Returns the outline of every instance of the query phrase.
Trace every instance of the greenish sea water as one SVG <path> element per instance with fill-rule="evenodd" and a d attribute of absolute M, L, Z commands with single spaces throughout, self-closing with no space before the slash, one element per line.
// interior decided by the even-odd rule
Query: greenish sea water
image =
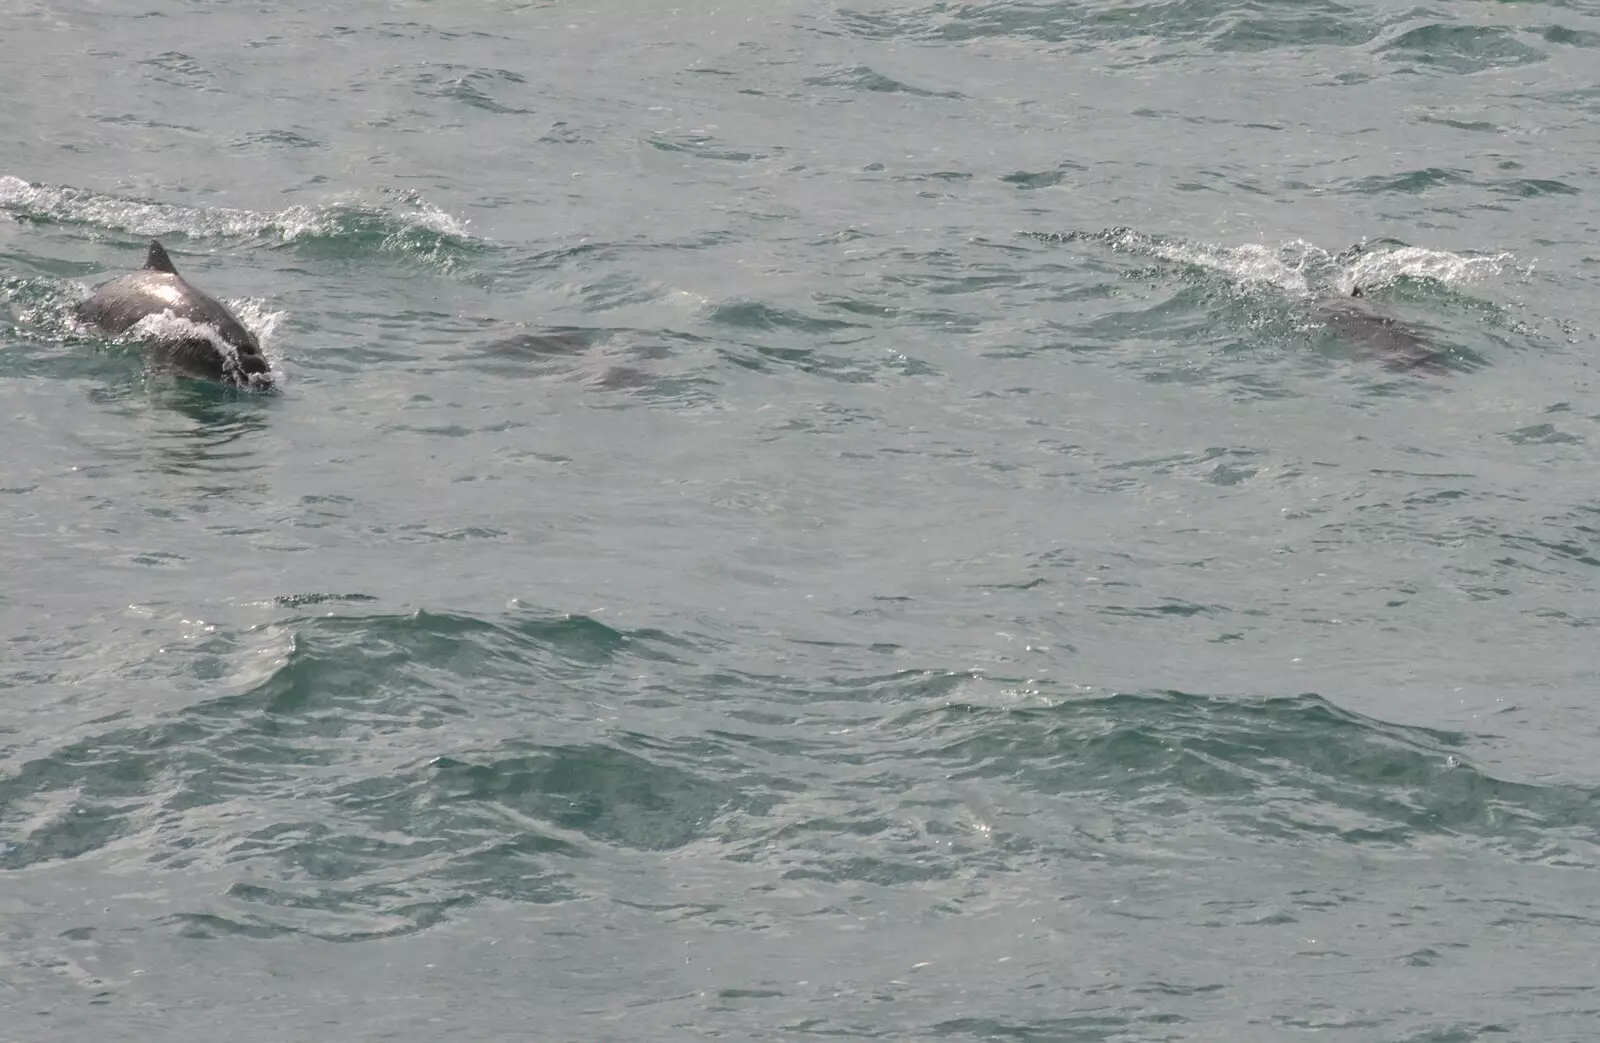
<path fill-rule="evenodd" d="M 1547 1041 L 1595 1038 L 1600 897 L 1600 503 L 1595 329 L 1600 329 L 1600 8 L 1592 3 L 804 2 L 666 7 L 612 2 L 30 3 L 0 9 L 0 577 L 0 1041 L 426 1040 Z M 92 285 L 139 264 L 151 238 L 261 335 L 280 389 L 248 395 L 147 370 L 137 347 L 88 336 L 70 314 Z"/>

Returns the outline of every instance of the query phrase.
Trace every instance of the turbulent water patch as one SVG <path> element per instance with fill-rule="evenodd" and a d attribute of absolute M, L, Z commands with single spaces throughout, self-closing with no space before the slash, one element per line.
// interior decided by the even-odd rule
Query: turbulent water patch
<path fill-rule="evenodd" d="M 201 240 L 216 239 L 332 247 L 344 253 L 390 251 L 448 265 L 482 250 L 482 244 L 466 232 L 464 224 L 413 194 L 397 194 L 388 204 L 375 205 L 296 206 L 273 214 L 222 208 L 202 208 L 101 194 L 81 188 L 30 184 L 13 176 L 0 177 L 0 209 L 29 223 L 89 226 L 146 237 L 177 234 Z"/>

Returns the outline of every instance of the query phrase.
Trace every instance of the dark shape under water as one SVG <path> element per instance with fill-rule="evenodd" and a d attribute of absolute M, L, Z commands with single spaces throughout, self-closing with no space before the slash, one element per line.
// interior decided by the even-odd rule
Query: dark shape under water
<path fill-rule="evenodd" d="M 548 327 L 510 334 L 477 346 L 477 352 L 484 357 L 501 362 L 517 361 L 517 366 L 502 365 L 491 367 L 498 373 L 563 373 L 590 386 L 606 390 L 628 390 L 648 387 L 654 379 L 650 373 L 636 366 L 616 363 L 595 354 L 594 350 L 618 331 L 601 329 L 566 327 Z M 657 357 L 664 349 L 634 348 L 628 354 L 637 357 Z"/>
<path fill-rule="evenodd" d="M 605 331 L 568 327 L 555 327 L 508 335 L 486 343 L 479 350 L 485 355 L 539 361 L 566 356 L 580 355 L 604 339 Z"/>
<path fill-rule="evenodd" d="M 257 339 L 227 307 L 181 277 L 160 242 L 152 239 L 143 268 L 103 284 L 75 309 L 79 320 L 110 336 L 120 336 L 150 316 L 170 316 L 174 322 L 153 326 L 146 338 L 152 360 L 187 376 L 215 380 L 242 388 L 265 389 L 272 387 L 270 368 Z"/>
<path fill-rule="evenodd" d="M 1422 333 L 1390 313 L 1371 303 L 1358 285 L 1348 296 L 1333 297 L 1320 302 L 1316 309 L 1317 318 L 1349 341 L 1378 356 L 1388 368 L 1414 372 L 1439 373 L 1448 372 L 1446 353 L 1433 347 Z"/>

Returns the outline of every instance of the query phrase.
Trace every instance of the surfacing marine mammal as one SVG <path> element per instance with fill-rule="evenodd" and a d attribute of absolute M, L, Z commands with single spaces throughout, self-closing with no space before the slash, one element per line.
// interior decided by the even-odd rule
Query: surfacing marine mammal
<path fill-rule="evenodd" d="M 1316 306 L 1316 317 L 1349 341 L 1380 357 L 1387 368 L 1419 372 L 1445 372 L 1446 354 L 1433 346 L 1419 330 L 1405 324 L 1402 320 L 1370 302 L 1359 285 L 1348 294 L 1327 298 Z"/>
<path fill-rule="evenodd" d="M 153 316 L 165 317 L 142 329 L 152 361 L 188 376 L 219 381 L 232 386 L 262 390 L 273 386 L 270 368 L 257 338 L 230 309 L 180 276 L 163 246 L 152 239 L 143 268 L 104 283 L 75 308 L 79 320 L 105 334 L 118 337 Z"/>

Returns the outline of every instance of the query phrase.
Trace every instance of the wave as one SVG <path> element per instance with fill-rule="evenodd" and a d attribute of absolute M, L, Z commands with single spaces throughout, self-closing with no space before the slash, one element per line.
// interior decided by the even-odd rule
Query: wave
<path fill-rule="evenodd" d="M 467 232 L 467 222 L 447 213 L 415 192 L 388 192 L 384 201 L 294 206 L 273 213 L 229 208 L 205 208 L 104 194 L 77 187 L 31 184 L 13 175 L 0 176 L 0 212 L 24 223 L 86 226 L 143 237 L 182 235 L 190 239 L 262 244 L 336 247 L 341 251 L 392 253 L 449 266 L 486 247 L 485 241 Z"/>

